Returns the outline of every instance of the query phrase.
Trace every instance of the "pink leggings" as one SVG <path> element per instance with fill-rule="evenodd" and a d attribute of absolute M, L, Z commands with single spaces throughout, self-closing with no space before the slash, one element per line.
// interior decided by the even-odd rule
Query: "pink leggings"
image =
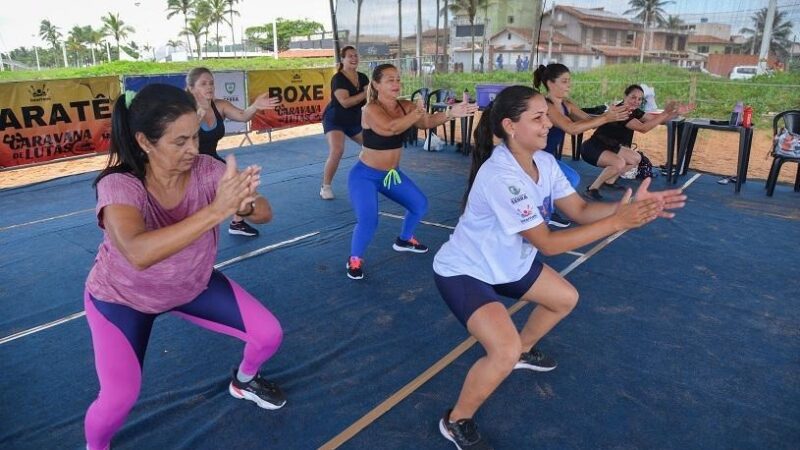
<path fill-rule="evenodd" d="M 140 391 L 142 366 L 153 322 L 159 314 L 146 314 L 126 306 L 96 299 L 86 291 L 84 300 L 86 315 L 91 331 L 96 369 L 100 384 L 100 392 L 87 411 L 85 421 L 85 433 L 89 449 L 105 449 L 109 447 L 112 437 L 122 425 L 137 399 Z M 249 375 L 255 374 L 261 365 L 276 352 L 282 340 L 282 329 L 277 319 L 257 300 L 235 283 L 215 270 L 211 276 L 207 288 L 195 300 L 169 311 L 189 321 L 207 329 L 238 338 L 245 342 L 241 371 Z"/>

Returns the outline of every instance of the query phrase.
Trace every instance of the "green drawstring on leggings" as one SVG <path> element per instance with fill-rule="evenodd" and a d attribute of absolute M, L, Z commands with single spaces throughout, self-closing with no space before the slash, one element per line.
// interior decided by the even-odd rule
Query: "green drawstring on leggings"
<path fill-rule="evenodd" d="M 390 169 L 387 173 L 383 180 L 383 186 L 388 189 L 391 189 L 392 184 L 397 185 L 402 183 L 399 173 L 394 169 Z"/>

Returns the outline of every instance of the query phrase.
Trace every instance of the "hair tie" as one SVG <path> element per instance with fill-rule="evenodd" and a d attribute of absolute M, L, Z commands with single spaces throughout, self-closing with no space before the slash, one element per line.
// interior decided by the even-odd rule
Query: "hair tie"
<path fill-rule="evenodd" d="M 126 108 L 130 108 L 132 101 L 138 92 L 131 90 L 126 90 L 124 96 L 125 94 L 125 102 Z"/>

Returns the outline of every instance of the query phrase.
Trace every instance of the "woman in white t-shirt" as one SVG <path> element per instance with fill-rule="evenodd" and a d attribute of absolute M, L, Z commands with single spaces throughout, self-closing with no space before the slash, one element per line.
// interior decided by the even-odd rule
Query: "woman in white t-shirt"
<path fill-rule="evenodd" d="M 552 155 L 540 150 L 546 147 L 548 131 L 552 125 L 548 117 L 548 106 L 543 96 L 530 87 L 512 86 L 503 90 L 483 114 L 475 132 L 476 142 L 464 211 L 453 234 L 436 254 L 433 265 L 437 287 L 450 309 L 488 353 L 470 368 L 456 405 L 445 413 L 439 424 L 441 434 L 460 448 L 489 448 L 488 443 L 480 435 L 472 417 L 484 401 L 515 368 L 548 372 L 556 367 L 555 361 L 536 348 L 538 341 L 575 307 L 579 296 L 576 289 L 553 269 L 534 259 L 538 250 L 547 255 L 560 254 L 583 246 L 621 230 L 639 227 L 659 217 L 674 217 L 668 210 L 683 207 L 686 197 L 678 190 L 648 192 L 649 178 L 641 183 L 633 202 L 630 188 L 619 203 L 586 203 L 572 188 Z M 499 300 L 500 296 L 518 298 L 538 304 L 519 333 L 506 309 Z M 546 226 L 554 205 L 582 226 L 553 232 Z M 493 137 L 499 138 L 502 142 L 494 147 Z"/>

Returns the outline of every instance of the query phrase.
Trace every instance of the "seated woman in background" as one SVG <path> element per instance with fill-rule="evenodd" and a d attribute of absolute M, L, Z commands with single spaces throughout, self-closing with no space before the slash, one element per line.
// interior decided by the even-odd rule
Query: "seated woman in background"
<path fill-rule="evenodd" d="M 625 99 L 617 105 L 624 105 L 630 113 L 626 119 L 608 123 L 599 127 L 588 141 L 582 143 L 581 154 L 584 160 L 594 166 L 603 168 L 603 170 L 593 183 L 587 187 L 586 195 L 595 200 L 601 200 L 600 187 L 618 189 L 625 189 L 616 183 L 617 178 L 622 174 L 631 169 L 637 167 L 642 156 L 631 148 L 634 130 L 645 134 L 659 124 L 663 124 L 677 116 L 687 113 L 693 109 L 695 105 L 685 105 L 672 101 L 667 103 L 663 112 L 658 114 L 646 113 L 640 109 L 644 95 L 642 87 L 634 84 L 627 87 L 625 91 Z"/>
<path fill-rule="evenodd" d="M 565 65 L 558 63 L 551 63 L 546 66 L 540 65 L 534 73 L 534 87 L 538 89 L 543 86 L 547 89 L 548 117 L 553 125 L 548 134 L 546 151 L 555 156 L 567 133 L 571 135 L 576 135 L 608 123 L 626 119 L 628 115 L 627 108 L 622 105 L 616 105 L 608 109 L 603 115 L 591 116 L 567 99 L 571 86 L 571 78 L 569 70 Z M 580 181 L 579 173 L 563 162 L 558 160 L 558 164 L 572 187 L 576 189 Z M 564 227 L 569 226 L 570 222 L 554 211 L 549 222 L 553 226 Z"/>

